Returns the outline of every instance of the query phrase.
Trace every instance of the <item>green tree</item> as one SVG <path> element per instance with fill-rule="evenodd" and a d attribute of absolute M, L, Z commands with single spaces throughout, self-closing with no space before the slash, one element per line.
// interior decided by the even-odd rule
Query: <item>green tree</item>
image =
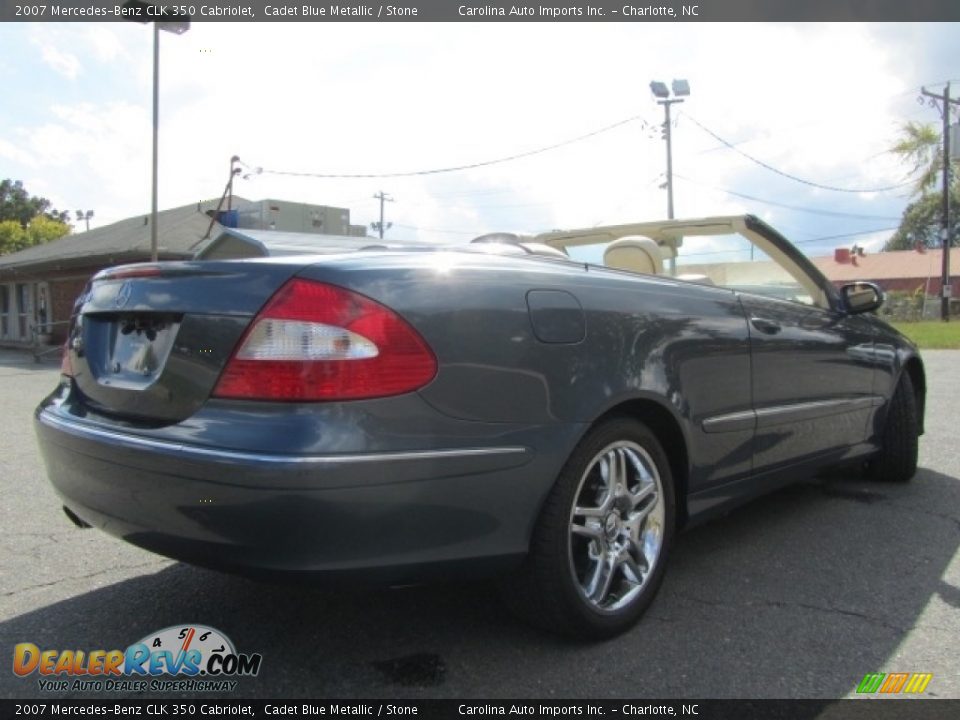
<path fill-rule="evenodd" d="M 27 246 L 31 246 L 46 243 L 64 236 L 71 231 L 71 227 L 65 222 L 61 220 L 51 218 L 45 215 L 38 215 L 31 220 L 27 226 L 26 231 Z"/>
<path fill-rule="evenodd" d="M 0 220 L 0 255 L 16 251 L 25 246 L 26 231 L 17 220 L 8 220 Z"/>
<path fill-rule="evenodd" d="M 900 128 L 900 137 L 890 150 L 912 166 L 911 171 L 918 174 L 912 193 L 916 198 L 904 211 L 897 230 L 884 246 L 883 250 L 910 250 L 922 243 L 925 247 L 941 247 L 940 232 L 943 215 L 942 210 L 943 194 L 937 182 L 943 171 L 943 157 L 940 132 L 932 125 L 910 121 Z M 950 184 L 950 204 L 956 209 L 960 200 L 960 187 L 957 182 L 957 172 L 952 170 Z M 950 241 L 953 245 L 959 240 L 957 223 L 952 221 L 950 231 Z"/>
<path fill-rule="evenodd" d="M 942 169 L 941 135 L 934 125 L 910 121 L 901 126 L 901 135 L 890 151 L 912 165 L 911 174 L 919 173 L 913 192 L 914 195 L 922 195 L 934 189 Z"/>
<path fill-rule="evenodd" d="M 942 224 L 942 192 L 928 192 L 910 203 L 906 208 L 897 230 L 884 246 L 885 251 L 916 249 L 919 243 L 930 248 L 941 247 L 940 232 Z M 954 247 L 960 244 L 960 224 L 955 221 L 955 213 L 960 206 L 960 185 L 954 181 L 951 188 L 951 215 L 953 219 L 951 226 L 951 242 Z"/>
<path fill-rule="evenodd" d="M 71 231 L 68 212 L 53 209 L 50 201 L 45 198 L 30 195 L 21 182 L 5 179 L 0 182 L 0 255 L 13 252 L 62 237 Z"/>
<path fill-rule="evenodd" d="M 943 159 L 941 147 L 941 135 L 933 125 L 910 121 L 902 126 L 899 138 L 890 151 L 912 166 L 910 172 L 919 174 L 911 194 L 916 198 L 905 209 L 897 230 L 884 246 L 884 251 L 912 249 L 921 243 L 927 247 L 941 247 L 940 231 L 942 220 L 942 194 L 938 184 L 943 168 Z M 952 173 L 950 192 L 952 206 L 957 208 L 960 201 L 960 189 L 957 182 L 956 173 Z M 951 242 L 955 244 L 960 240 L 957 224 L 953 223 L 951 229 Z"/>

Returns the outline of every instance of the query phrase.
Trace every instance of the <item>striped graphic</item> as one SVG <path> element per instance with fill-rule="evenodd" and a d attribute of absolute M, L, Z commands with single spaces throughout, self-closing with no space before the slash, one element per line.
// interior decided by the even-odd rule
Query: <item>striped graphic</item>
<path fill-rule="evenodd" d="M 870 694 L 877 693 L 892 694 L 905 693 L 916 694 L 923 693 L 932 679 L 933 673 L 877 673 L 866 673 L 856 690 L 857 694 Z"/>

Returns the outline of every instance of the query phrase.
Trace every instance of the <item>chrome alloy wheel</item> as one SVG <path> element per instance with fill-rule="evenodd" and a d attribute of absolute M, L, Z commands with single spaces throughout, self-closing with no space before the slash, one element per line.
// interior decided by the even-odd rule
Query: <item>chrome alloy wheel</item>
<path fill-rule="evenodd" d="M 638 597 L 652 574 L 659 558 L 663 542 L 665 513 L 662 480 L 652 457 L 641 447 L 631 441 L 618 441 L 606 447 L 591 460 L 579 482 L 569 520 L 569 559 L 571 571 L 583 596 L 594 610 L 605 612 L 622 610 Z"/>

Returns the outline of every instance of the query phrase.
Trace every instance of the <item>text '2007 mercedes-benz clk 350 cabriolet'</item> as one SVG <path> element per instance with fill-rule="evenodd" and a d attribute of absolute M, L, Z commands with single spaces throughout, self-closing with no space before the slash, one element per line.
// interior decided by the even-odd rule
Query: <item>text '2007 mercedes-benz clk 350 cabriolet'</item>
<path fill-rule="evenodd" d="M 36 428 L 49 476 L 73 522 L 97 527 L 148 550 L 198 565 L 254 574 L 403 584 L 461 573 L 501 575 L 506 602 L 534 622 L 579 637 L 604 637 L 623 631 L 639 618 L 658 590 L 677 529 L 831 465 L 850 462 L 879 480 L 906 481 L 915 473 L 925 400 L 925 374 L 916 348 L 873 314 L 883 293 L 868 282 L 834 288 L 808 260 L 773 229 L 750 215 L 610 226 L 526 236 L 494 233 L 457 248 L 372 247 L 324 255 L 127 265 L 98 273 L 77 303 L 63 360 L 62 383 L 36 411 Z"/>

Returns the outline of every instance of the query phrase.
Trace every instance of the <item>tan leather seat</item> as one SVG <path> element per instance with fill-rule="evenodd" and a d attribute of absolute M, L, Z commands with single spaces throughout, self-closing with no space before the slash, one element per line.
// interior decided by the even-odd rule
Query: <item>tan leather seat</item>
<path fill-rule="evenodd" d="M 610 243 L 604 253 L 604 263 L 607 267 L 645 274 L 660 274 L 663 270 L 663 258 L 659 245 L 650 238 L 639 236 L 627 236 Z"/>

